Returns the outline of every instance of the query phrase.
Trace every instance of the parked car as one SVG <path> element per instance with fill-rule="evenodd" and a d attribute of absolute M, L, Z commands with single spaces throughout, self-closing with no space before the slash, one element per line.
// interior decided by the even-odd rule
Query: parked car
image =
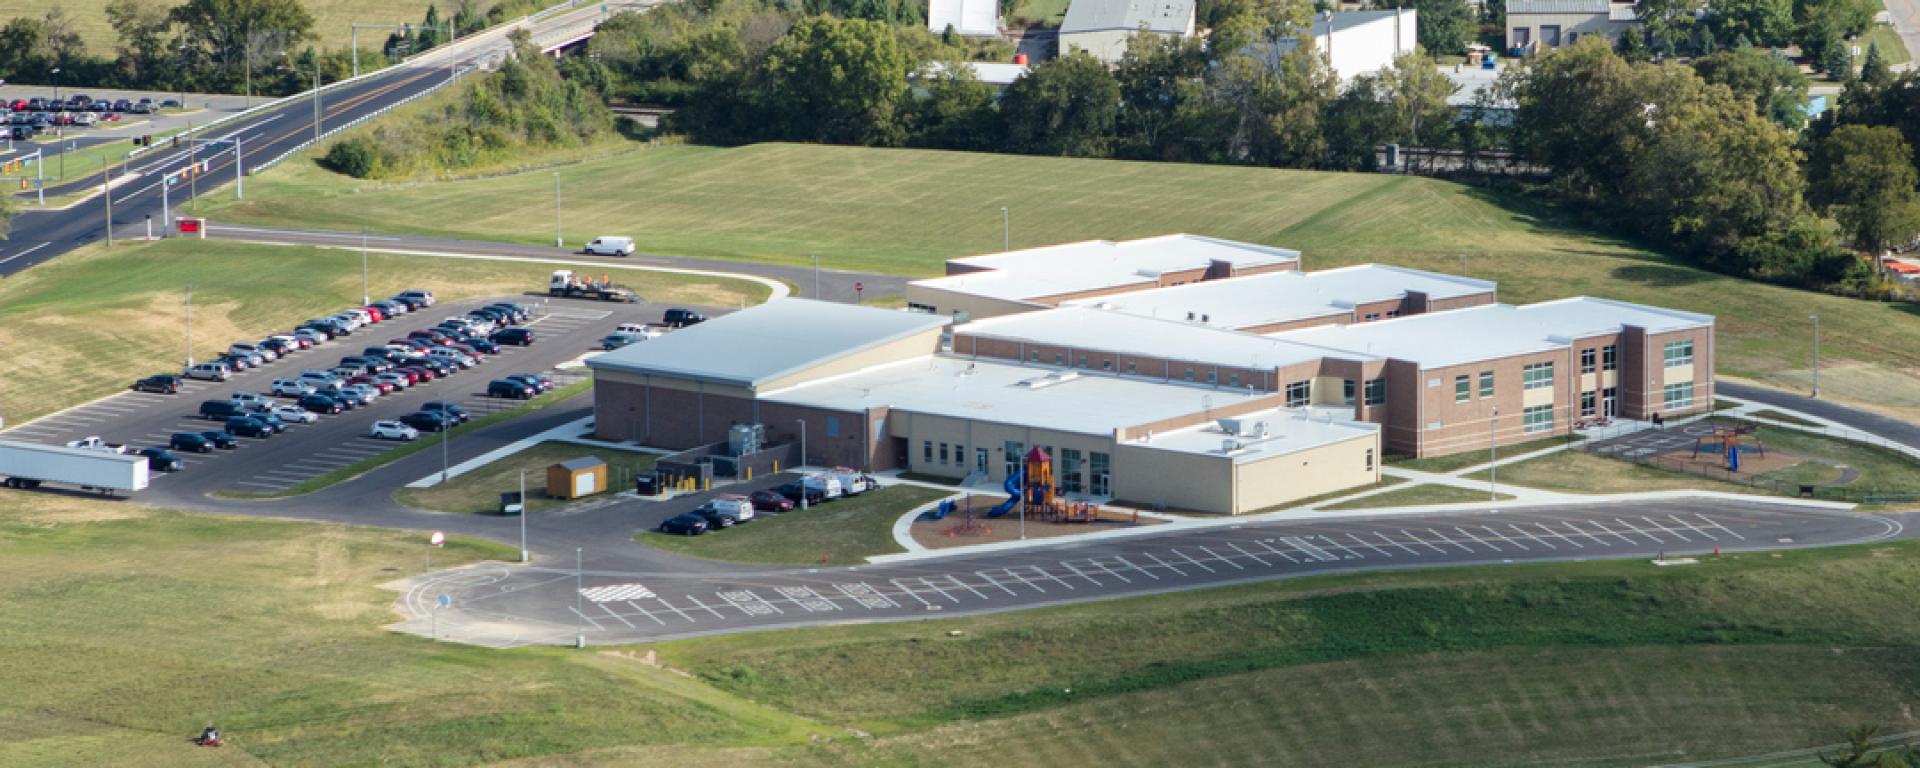
<path fill-rule="evenodd" d="M 315 383 L 295 378 L 277 378 L 272 383 L 270 388 L 273 395 L 288 397 L 297 397 L 314 392 L 316 388 Z"/>
<path fill-rule="evenodd" d="M 710 529 L 723 529 L 732 527 L 740 522 L 732 515 L 714 507 L 710 504 L 704 504 L 688 513 L 700 517 L 708 523 Z"/>
<path fill-rule="evenodd" d="M 395 295 L 396 300 L 406 301 L 419 303 L 420 305 L 429 307 L 435 304 L 434 294 L 430 291 L 424 290 L 408 290 Z"/>
<path fill-rule="evenodd" d="M 399 421 L 387 420 L 381 420 L 373 423 L 370 429 L 370 436 L 377 439 L 383 439 L 407 441 L 415 440 L 420 436 L 420 432 L 413 427 Z"/>
<path fill-rule="evenodd" d="M 535 342 L 535 335 L 531 329 L 523 328 L 508 328 L 489 335 L 488 340 L 500 345 L 523 346 L 529 346 Z"/>
<path fill-rule="evenodd" d="M 237 371 L 243 371 L 252 369 L 256 364 L 247 356 L 228 354 L 224 354 L 217 357 L 214 362 L 224 363 L 230 368 Z"/>
<path fill-rule="evenodd" d="M 659 337 L 666 333 L 663 329 L 651 325 L 634 323 L 623 323 L 616 326 L 615 332 L 634 335 L 643 341 Z"/>
<path fill-rule="evenodd" d="M 488 383 L 487 397 L 499 397 L 523 399 L 530 399 L 536 395 L 534 388 L 523 382 L 509 379 L 496 379 Z"/>
<path fill-rule="evenodd" d="M 555 382 L 550 378 L 542 375 L 529 373 L 514 373 L 503 378 L 525 383 L 533 387 L 536 391 L 541 393 L 551 391 L 556 388 Z"/>
<path fill-rule="evenodd" d="M 440 346 L 427 351 L 426 356 L 430 359 L 422 362 L 430 362 L 435 359 L 463 369 L 474 367 L 480 363 L 478 359 L 450 347 Z"/>
<path fill-rule="evenodd" d="M 709 528 L 709 524 L 706 518 L 701 515 L 689 512 L 678 515 L 662 522 L 659 527 L 660 532 L 669 534 L 693 536 L 705 533 Z"/>
<path fill-rule="evenodd" d="M 185 468 L 184 461 L 164 448 L 150 447 L 138 450 L 138 455 L 146 457 L 149 469 L 154 471 L 169 472 L 178 471 Z"/>
<path fill-rule="evenodd" d="M 265 424 L 275 433 L 285 432 L 290 425 L 271 413 L 271 409 L 249 411 L 246 415 Z"/>
<path fill-rule="evenodd" d="M 258 393 L 242 391 L 229 394 L 229 400 L 245 409 L 252 409 L 260 407 L 270 407 L 274 402 L 268 397 Z"/>
<path fill-rule="evenodd" d="M 230 434 L 221 430 L 211 430 L 198 433 L 215 447 L 224 450 L 239 448 L 239 442 Z"/>
<path fill-rule="evenodd" d="M 394 372 L 377 374 L 374 378 L 374 382 L 390 384 L 396 388 L 403 388 L 412 384 L 407 376 Z"/>
<path fill-rule="evenodd" d="M 265 422 L 252 416 L 234 416 L 226 420 L 225 428 L 228 433 L 239 436 L 260 439 L 265 439 L 275 434 L 275 430 Z"/>
<path fill-rule="evenodd" d="M 308 347 L 323 343 L 331 338 L 330 334 L 319 328 L 304 326 L 293 331 L 294 336 L 306 342 Z"/>
<path fill-rule="evenodd" d="M 301 348 L 297 341 L 278 337 L 272 337 L 262 340 L 259 344 L 260 348 L 273 354 L 276 358 L 285 357 Z"/>
<path fill-rule="evenodd" d="M 168 447 L 175 450 L 197 453 L 212 453 L 215 449 L 214 443 L 201 433 L 189 432 L 175 433 L 170 437 Z"/>
<path fill-rule="evenodd" d="M 665 312 L 663 318 L 663 324 L 670 328 L 681 328 L 705 322 L 707 318 L 700 313 L 693 310 L 680 308 L 672 308 Z"/>
<path fill-rule="evenodd" d="M 258 357 L 263 362 L 271 362 L 278 359 L 278 355 L 256 343 L 248 342 L 237 342 L 229 345 L 228 354 L 245 355 L 251 358 Z"/>
<path fill-rule="evenodd" d="M 211 362 L 197 364 L 186 368 L 183 372 L 184 378 L 198 379 L 212 381 L 227 381 L 231 375 L 231 367 L 224 364 Z"/>
<path fill-rule="evenodd" d="M 372 388 L 381 394 L 390 393 L 402 387 L 391 380 L 381 381 L 371 374 L 359 374 L 348 380 L 348 387 L 363 386 Z"/>
<path fill-rule="evenodd" d="M 199 416 L 211 420 L 222 421 L 243 414 L 244 410 L 239 404 L 232 401 L 210 400 L 202 402 L 198 411 Z"/>
<path fill-rule="evenodd" d="M 318 393 L 310 393 L 299 398 L 296 403 L 300 407 L 309 411 L 321 414 L 333 415 L 343 413 L 346 408 L 339 400 L 332 396 Z"/>
<path fill-rule="evenodd" d="M 797 504 L 803 500 L 809 505 L 816 505 L 826 501 L 826 495 L 824 490 L 816 487 L 808 487 L 802 482 L 790 482 L 780 486 L 776 491 L 781 495 Z"/>
<path fill-rule="evenodd" d="M 357 399 L 357 404 L 363 404 L 378 399 L 383 393 L 375 386 L 371 384 L 350 384 L 340 392 L 344 395 Z"/>
<path fill-rule="evenodd" d="M 339 390 L 346 383 L 341 379 L 328 371 L 308 370 L 302 372 L 296 380 L 312 387 L 314 391 L 326 392 Z"/>
<path fill-rule="evenodd" d="M 170 375 L 155 375 L 141 379 L 134 384 L 132 389 L 136 391 L 166 394 L 176 394 L 184 383 L 182 377 Z"/>
<path fill-rule="evenodd" d="M 448 376 L 456 371 L 457 367 L 444 361 L 428 357 L 413 363 L 410 367 L 427 370 L 433 374 L 431 378 L 438 378 Z"/>
<path fill-rule="evenodd" d="M 275 404 L 267 412 L 284 422 L 291 424 L 311 424 L 318 422 L 318 415 L 297 405 L 281 404 Z"/>
<path fill-rule="evenodd" d="M 752 493 L 749 498 L 755 509 L 760 511 L 778 513 L 790 511 L 795 507 L 795 502 L 773 490 L 760 490 Z"/>
<path fill-rule="evenodd" d="M 442 413 L 452 418 L 456 424 L 465 423 L 471 419 L 471 414 L 459 405 L 443 401 L 429 401 L 421 405 L 420 410 L 430 412 Z"/>
<path fill-rule="evenodd" d="M 399 418 L 399 422 L 422 432 L 441 432 L 453 426 L 453 421 L 449 417 L 437 412 L 418 411 Z"/>
<path fill-rule="evenodd" d="M 405 373 L 417 383 L 431 381 L 441 376 L 438 368 L 430 366 L 425 360 L 396 369 L 395 373 Z"/>
<path fill-rule="evenodd" d="M 463 337 L 457 341 L 461 344 L 470 347 L 476 352 L 489 355 L 498 354 L 500 350 L 500 346 L 483 337 L 477 336 Z"/>
<path fill-rule="evenodd" d="M 624 333 L 614 333 L 606 336 L 599 340 L 598 344 L 602 350 L 614 351 L 641 341 L 637 335 Z"/>
<path fill-rule="evenodd" d="M 708 501 L 706 505 L 725 513 L 734 516 L 737 521 L 743 523 L 753 520 L 757 511 L 748 496 L 735 494 L 722 494 Z"/>

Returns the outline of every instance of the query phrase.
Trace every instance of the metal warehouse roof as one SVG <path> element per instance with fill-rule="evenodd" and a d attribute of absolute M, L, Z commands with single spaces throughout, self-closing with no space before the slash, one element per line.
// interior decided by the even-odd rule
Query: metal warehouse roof
<path fill-rule="evenodd" d="M 1094 306 L 1128 314 L 1192 322 L 1228 329 L 1253 327 L 1349 312 L 1357 305 L 1401 298 L 1411 291 L 1421 292 L 1433 299 L 1448 299 L 1495 292 L 1495 282 L 1378 264 L 1364 265 L 1308 272 L 1274 272 L 1066 302 L 1062 306 Z M 1206 320 L 1186 321 L 1189 312 Z"/>
<path fill-rule="evenodd" d="M 1128 241 L 1087 241 L 949 260 L 949 264 L 986 270 L 916 281 L 916 285 L 1011 301 L 1027 301 L 1038 298 L 1153 283 L 1164 273 L 1206 268 L 1216 260 L 1243 269 L 1299 262 L 1299 251 L 1185 234 L 1175 234 Z"/>
<path fill-rule="evenodd" d="M 880 366 L 762 394 L 762 400 L 833 410 L 857 411 L 876 406 L 927 414 L 1110 437 L 1115 429 L 1179 417 L 1242 403 L 1256 397 L 1270 397 L 1274 394 L 1145 381 L 1111 375 L 937 355 Z"/>
<path fill-rule="evenodd" d="M 1424 368 L 1440 368 L 1564 348 L 1575 339 L 1618 332 L 1626 325 L 1641 326 L 1652 334 L 1712 325 L 1712 316 L 1590 297 L 1575 297 L 1523 306 L 1499 304 L 1409 316 L 1383 321 L 1345 326 L 1328 326 L 1275 333 L 1270 337 L 1416 362 Z"/>
<path fill-rule="evenodd" d="M 1368 359 L 1366 355 L 1288 339 L 1242 332 L 1171 319 L 1161 319 L 1086 306 L 1077 306 L 994 317 L 957 327 L 954 333 L 1084 349 L 1196 362 L 1204 364 L 1266 370 L 1325 358 Z M 956 347 L 957 355 L 969 352 L 962 346 Z"/>
<path fill-rule="evenodd" d="M 723 316 L 652 339 L 586 359 L 590 368 L 672 376 L 750 387 L 851 354 L 941 327 L 948 321 L 938 316 L 787 297 Z"/>
<path fill-rule="evenodd" d="M 993 36 L 999 34 L 999 9 L 998 0 L 930 0 L 927 18 L 927 28 L 935 34 L 942 34 L 948 26 L 952 26 L 957 34 L 968 36 Z"/>
<path fill-rule="evenodd" d="M 1508 0 L 1507 14 L 1609 14 L 1611 4 L 1608 0 Z"/>
<path fill-rule="evenodd" d="M 1186 33 L 1194 16 L 1195 0 L 1072 0 L 1059 30 L 1060 35 L 1103 30 L 1137 30 L 1144 27 L 1150 31 L 1168 33 Z"/>

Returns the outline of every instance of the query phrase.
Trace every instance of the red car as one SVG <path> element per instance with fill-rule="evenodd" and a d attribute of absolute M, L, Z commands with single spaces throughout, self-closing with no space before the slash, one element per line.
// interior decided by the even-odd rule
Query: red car
<path fill-rule="evenodd" d="M 11 111 L 24 111 L 28 110 L 29 104 L 27 99 L 21 98 L 16 98 L 10 103 L 9 107 Z"/>
<path fill-rule="evenodd" d="M 360 309 L 368 314 L 372 322 L 377 323 L 382 322 L 385 318 L 383 312 L 377 307 L 369 305 Z"/>
<path fill-rule="evenodd" d="M 378 390 L 384 394 L 392 392 L 395 387 L 390 383 L 376 380 L 374 376 L 366 374 L 362 374 L 349 378 L 348 384 L 365 384 Z"/>
<path fill-rule="evenodd" d="M 424 381 L 429 381 L 437 378 L 437 374 L 431 369 L 420 366 L 406 366 L 396 370 L 396 372 L 409 376 L 411 380 L 417 383 Z"/>
<path fill-rule="evenodd" d="M 780 512 L 791 511 L 794 507 L 794 502 L 776 491 L 770 490 L 754 491 L 749 497 L 755 511 Z"/>

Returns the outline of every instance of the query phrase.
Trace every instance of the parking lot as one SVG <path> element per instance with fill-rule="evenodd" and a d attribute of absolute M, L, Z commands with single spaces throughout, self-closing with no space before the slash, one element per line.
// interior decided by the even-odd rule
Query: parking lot
<path fill-rule="evenodd" d="M 272 379 L 297 375 L 302 369 L 330 369 L 338 359 L 488 303 L 504 300 L 522 303 L 534 312 L 525 326 L 535 330 L 537 342 L 527 347 L 504 346 L 476 367 L 384 395 L 367 406 L 337 415 L 324 415 L 315 424 L 291 426 L 286 433 L 265 439 L 240 438 L 240 448 L 203 454 L 174 451 L 187 466 L 177 473 L 152 473 L 156 489 L 187 482 L 194 492 L 224 491 L 271 494 L 395 448 L 397 443 L 368 436 L 373 421 L 400 418 L 431 399 L 459 404 L 477 418 L 520 405 L 524 401 L 486 397 L 487 382 L 511 373 L 545 373 L 561 388 L 588 375 L 577 361 L 598 351 L 596 342 L 622 322 L 657 322 L 667 306 L 512 296 L 440 304 L 371 326 L 251 370 L 238 372 L 227 382 L 188 380 L 178 394 L 168 395 L 129 391 L 4 430 L 0 438 L 55 444 L 95 435 L 134 447 L 165 446 L 173 433 L 219 430 L 224 424 L 198 417 L 198 407 L 205 400 L 226 400 L 233 392 L 268 392 Z M 128 382 L 151 371 L 129 371 Z M 421 440 L 439 437 L 429 432 Z"/>
<path fill-rule="evenodd" d="M 1678 555 L 1866 541 L 1896 535 L 1903 527 L 1889 518 L 1741 501 L 1693 500 L 1631 504 L 1602 504 L 1493 512 L 1261 523 L 1017 550 L 848 567 L 766 570 L 704 575 L 657 568 L 622 573 L 604 557 L 591 559 L 578 577 L 570 567 L 480 567 L 430 575 L 412 584 L 402 599 L 402 609 L 415 618 L 403 628 L 424 633 L 440 594 L 451 603 L 437 615 L 442 638 L 484 645 L 570 644 L 577 629 L 592 643 L 631 642 L 799 625 L 908 619 L 1017 609 L 1092 598 L 1151 593 L 1344 570 Z"/>

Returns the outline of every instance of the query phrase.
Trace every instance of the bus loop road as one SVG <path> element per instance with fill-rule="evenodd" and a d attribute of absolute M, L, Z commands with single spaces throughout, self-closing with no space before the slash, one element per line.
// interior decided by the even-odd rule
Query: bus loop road
<path fill-rule="evenodd" d="M 596 557 L 578 577 L 571 567 L 486 564 L 423 575 L 402 585 L 403 631 L 492 647 L 574 643 L 578 631 L 588 644 L 626 643 L 811 625 L 908 620 L 985 613 L 1342 571 L 1661 556 L 1858 543 L 1892 538 L 1904 532 L 1900 522 L 1880 516 L 1743 501 L 1687 500 L 1403 516 L 1380 516 L 1238 525 L 984 553 L 859 566 L 692 573 L 648 567 L 647 557 Z"/>

